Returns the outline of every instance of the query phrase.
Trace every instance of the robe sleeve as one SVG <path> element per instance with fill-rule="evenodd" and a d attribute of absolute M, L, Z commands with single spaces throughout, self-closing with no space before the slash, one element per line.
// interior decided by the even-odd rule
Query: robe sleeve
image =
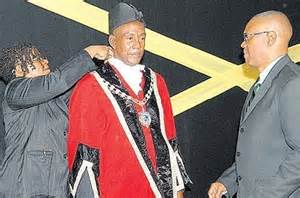
<path fill-rule="evenodd" d="M 163 78 L 158 73 L 157 75 L 157 79 L 158 89 L 161 100 L 164 113 L 164 118 L 166 133 L 168 140 L 172 147 L 175 154 L 178 166 L 179 172 L 178 170 L 177 181 L 182 180 L 184 185 L 187 187 L 186 185 L 188 184 L 192 184 L 192 182 L 187 173 L 182 156 L 180 153 L 177 139 L 176 132 L 175 122 L 172 109 L 170 98 L 167 86 Z M 178 185 L 177 191 L 178 190 L 179 191 L 184 189 L 183 185 Z M 179 181 L 178 184 L 180 183 Z"/>
<path fill-rule="evenodd" d="M 69 112 L 68 146 L 68 165 L 70 173 L 69 180 L 69 185 L 71 193 L 74 197 L 95 197 L 99 196 L 100 188 L 99 190 L 98 178 L 100 174 L 100 167 L 101 154 L 98 142 L 97 134 L 103 129 L 104 123 L 102 118 L 103 116 L 99 107 L 101 103 L 99 86 L 94 78 L 91 74 L 87 74 L 75 87 L 70 99 Z"/>

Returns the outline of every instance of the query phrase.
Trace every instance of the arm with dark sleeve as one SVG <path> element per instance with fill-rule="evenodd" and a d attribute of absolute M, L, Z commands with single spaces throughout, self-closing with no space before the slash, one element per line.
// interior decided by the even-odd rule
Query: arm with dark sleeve
<path fill-rule="evenodd" d="M 163 78 L 159 75 L 157 75 L 158 87 L 159 93 L 161 97 L 162 105 L 164 113 L 164 118 L 166 133 L 168 139 L 175 153 L 180 174 L 178 176 L 179 178 L 180 176 L 183 181 L 184 185 L 189 184 L 193 183 L 192 182 L 188 175 L 186 170 L 184 164 L 182 157 L 179 151 L 179 148 L 176 135 L 176 131 L 175 122 L 172 109 L 170 98 L 166 83 L 165 82 Z M 177 189 L 180 190 L 184 190 L 182 189 Z"/>
<path fill-rule="evenodd" d="M 14 109 L 26 108 L 40 104 L 48 101 L 62 94 L 72 87 L 82 76 L 88 72 L 97 69 L 93 62 L 89 54 L 85 50 L 78 55 L 70 59 L 64 64 L 59 67 L 54 71 L 47 75 L 31 78 L 17 78 L 10 82 L 6 88 L 5 97 L 9 106 Z"/>
<path fill-rule="evenodd" d="M 100 89 L 98 83 L 91 74 L 88 74 L 77 83 L 70 98 L 69 113 L 68 146 L 68 166 L 70 171 L 69 184 L 72 195 L 79 198 L 84 197 L 94 197 L 101 191 L 97 190 L 101 187 L 97 183 L 100 172 L 99 165 L 100 167 L 101 154 L 99 144 L 101 131 L 105 130 L 105 116 L 101 111 L 101 98 Z"/>
<path fill-rule="evenodd" d="M 225 170 L 222 175 L 218 178 L 217 182 L 219 182 L 223 184 L 226 188 L 227 191 L 226 196 L 227 197 L 231 197 L 235 194 L 237 193 L 237 188 L 238 188 L 236 180 L 237 179 L 236 174 L 236 170 L 235 163 L 233 163 L 232 166 Z"/>
<path fill-rule="evenodd" d="M 300 115 L 300 105 L 299 101 L 300 95 L 300 78 L 298 77 L 289 82 L 282 89 L 279 98 L 279 111 L 281 126 L 287 145 L 290 149 L 287 153 L 285 158 L 280 165 L 276 175 L 269 180 L 264 181 L 260 184 L 258 184 L 255 196 L 253 197 L 270 197 L 274 198 L 289 197 L 295 190 L 300 188 L 300 135 L 299 131 Z"/>

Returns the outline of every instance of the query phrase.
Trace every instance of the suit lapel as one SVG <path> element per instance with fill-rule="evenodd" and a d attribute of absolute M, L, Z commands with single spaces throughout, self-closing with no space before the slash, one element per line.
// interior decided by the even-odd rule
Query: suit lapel
<path fill-rule="evenodd" d="M 271 70 L 269 74 L 268 74 L 266 78 L 257 92 L 249 107 L 248 106 L 251 95 L 253 91 L 253 85 L 251 88 L 247 96 L 243 109 L 241 119 L 241 123 L 243 123 L 251 113 L 258 103 L 265 95 L 270 88 L 272 84 L 273 81 L 282 69 L 287 63 L 291 61 L 287 55 L 286 55 L 278 61 Z"/>
<path fill-rule="evenodd" d="M 255 86 L 252 86 L 249 91 L 247 95 L 242 109 L 240 122 L 242 122 L 244 120 L 247 110 L 250 100 L 251 97 L 253 93 L 254 87 Z M 256 80 L 255 83 L 253 85 L 257 82 Z M 249 109 L 248 110 L 249 112 Z"/>

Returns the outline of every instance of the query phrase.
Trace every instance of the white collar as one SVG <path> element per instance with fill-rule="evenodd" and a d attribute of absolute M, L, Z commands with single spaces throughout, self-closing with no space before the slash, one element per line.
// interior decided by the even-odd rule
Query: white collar
<path fill-rule="evenodd" d="M 143 71 L 145 66 L 140 64 L 139 64 L 132 66 L 126 64 L 120 60 L 116 58 L 110 58 L 108 61 L 111 65 L 115 67 L 119 72 L 130 87 L 135 93 L 136 94 L 138 94 L 139 91 L 142 90 L 141 85 L 143 75 L 142 71 Z"/>
<path fill-rule="evenodd" d="M 259 80 L 260 81 L 256 82 L 262 84 L 266 78 L 268 74 L 269 74 L 271 70 L 274 66 L 283 56 L 281 56 L 277 58 L 268 65 L 259 75 Z"/>

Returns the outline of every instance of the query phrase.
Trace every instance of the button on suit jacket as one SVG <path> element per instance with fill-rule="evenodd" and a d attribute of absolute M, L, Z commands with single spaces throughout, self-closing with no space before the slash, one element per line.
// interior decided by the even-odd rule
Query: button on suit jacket
<path fill-rule="evenodd" d="M 68 190 L 67 185 L 68 174 L 66 154 L 66 138 L 64 133 L 67 129 L 67 120 L 69 92 L 72 87 L 82 76 L 88 72 L 97 69 L 87 52 L 83 51 L 79 55 L 74 57 L 64 64 L 59 67 L 48 75 L 31 78 L 17 78 L 13 80 L 7 85 L 4 97 L 3 106 L 6 133 L 5 138 L 6 148 L 3 162 L 0 166 L 0 197 L 7 198 L 49 197 L 63 198 L 67 197 Z"/>
<path fill-rule="evenodd" d="M 279 60 L 274 66 L 262 84 L 248 108 L 247 108 L 253 88 L 251 88 L 245 102 L 241 115 L 238 139 L 236 151 L 239 155 L 236 155 L 234 164 L 224 172 L 218 180 L 226 186 L 228 192 L 226 197 L 231 197 L 237 192 L 238 197 L 243 198 L 300 198 L 300 193 L 299 189 L 300 185 L 300 66 L 293 63 L 287 55 Z"/>

